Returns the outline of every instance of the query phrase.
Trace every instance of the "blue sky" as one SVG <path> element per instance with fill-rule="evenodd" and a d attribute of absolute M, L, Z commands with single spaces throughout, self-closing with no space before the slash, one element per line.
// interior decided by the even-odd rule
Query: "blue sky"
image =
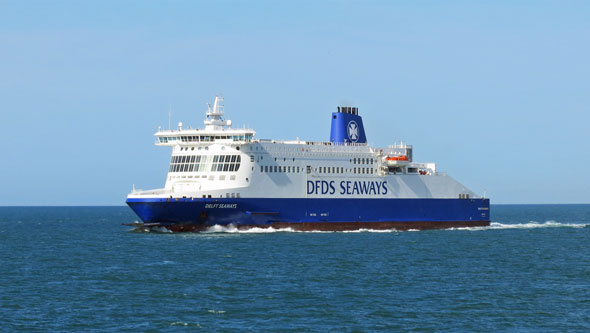
<path fill-rule="evenodd" d="M 2 117 L 0 179 L 0 205 L 121 205 L 134 183 L 140 189 L 163 187 L 171 150 L 153 145 L 157 125 L 167 126 L 169 105 L 172 109 L 172 122 L 201 127 L 206 104 L 221 92 L 225 97 L 226 114 L 236 125 L 247 124 L 255 129 L 259 138 L 329 140 L 330 114 L 340 104 L 354 104 L 363 117 L 370 145 L 385 146 L 400 140 L 413 144 L 415 160 L 433 162 L 477 193 L 487 192 L 493 203 L 590 203 L 590 124 L 590 1 L 410 1 L 209 1 L 0 1 L 0 110 Z"/>

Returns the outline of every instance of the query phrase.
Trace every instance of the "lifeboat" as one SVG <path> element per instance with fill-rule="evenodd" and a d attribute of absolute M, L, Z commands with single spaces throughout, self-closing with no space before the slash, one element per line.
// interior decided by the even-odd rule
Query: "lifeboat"
<path fill-rule="evenodd" d="M 395 156 L 387 156 L 385 159 L 387 163 L 388 166 L 396 166 L 405 165 L 409 163 L 409 160 L 407 156 L 403 155 L 397 155 Z"/>
<path fill-rule="evenodd" d="M 408 161 L 408 157 L 404 155 L 399 155 L 401 156 L 390 156 L 386 157 L 386 160 L 389 161 Z"/>

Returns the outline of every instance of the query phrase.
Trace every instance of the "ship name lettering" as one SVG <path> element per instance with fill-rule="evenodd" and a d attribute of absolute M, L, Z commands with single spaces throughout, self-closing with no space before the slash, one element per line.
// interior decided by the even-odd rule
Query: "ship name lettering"
<path fill-rule="evenodd" d="M 205 208 L 208 209 L 214 209 L 218 208 L 223 209 L 233 209 L 237 208 L 237 204 L 224 204 L 216 203 L 214 204 L 205 204 Z"/>
<path fill-rule="evenodd" d="M 384 195 L 388 194 L 387 181 L 341 181 L 339 184 L 339 190 L 337 194 L 344 195 Z M 311 194 L 318 195 L 316 194 L 331 195 L 336 194 L 336 186 L 335 181 L 325 181 L 317 180 L 315 181 L 307 181 L 307 195 Z"/>

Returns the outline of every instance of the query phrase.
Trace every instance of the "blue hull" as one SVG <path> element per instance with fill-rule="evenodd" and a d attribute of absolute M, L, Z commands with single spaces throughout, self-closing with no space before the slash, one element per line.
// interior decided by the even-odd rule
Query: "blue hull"
<path fill-rule="evenodd" d="M 214 225 L 234 225 L 239 228 L 258 227 L 290 227 L 300 230 L 348 230 L 366 227 L 379 229 L 388 228 L 407 229 L 411 228 L 422 229 L 490 225 L 489 199 L 305 199 L 235 198 L 199 199 L 179 198 L 177 199 L 128 199 L 127 203 L 147 226 L 164 226 L 174 231 L 198 231 Z"/>

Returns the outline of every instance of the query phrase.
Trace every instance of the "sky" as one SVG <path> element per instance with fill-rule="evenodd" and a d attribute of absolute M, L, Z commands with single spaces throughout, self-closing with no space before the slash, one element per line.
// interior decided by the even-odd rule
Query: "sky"
<path fill-rule="evenodd" d="M 0 205 L 122 205 L 133 186 L 143 189 L 163 187 L 171 155 L 170 147 L 154 146 L 156 127 L 167 127 L 170 109 L 173 127 L 179 122 L 201 128 L 207 101 L 211 104 L 217 94 L 224 94 L 226 118 L 255 129 L 259 138 L 329 141 L 331 112 L 339 105 L 358 106 L 370 145 L 382 147 L 401 141 L 414 145 L 414 160 L 437 163 L 437 170 L 446 172 L 475 192 L 491 198 L 491 203 L 590 203 L 590 1 L 118 1 L 0 1 L 0 109 L 1 119 Z"/>

